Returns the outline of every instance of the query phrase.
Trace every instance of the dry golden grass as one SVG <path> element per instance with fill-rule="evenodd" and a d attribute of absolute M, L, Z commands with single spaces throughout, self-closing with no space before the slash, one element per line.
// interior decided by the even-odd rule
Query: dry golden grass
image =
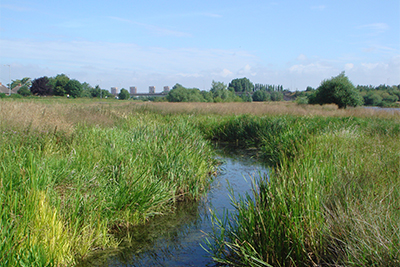
<path fill-rule="evenodd" d="M 82 123 L 109 126 L 113 124 L 115 117 L 109 108 L 104 108 L 101 104 L 85 103 L 73 104 L 73 102 L 67 103 L 42 103 L 38 101 L 0 101 L 0 129 L 31 129 L 52 131 L 54 130 L 67 132 L 72 132 L 75 125 Z"/>
<path fill-rule="evenodd" d="M 384 110 L 374 109 L 368 109 L 363 107 L 343 109 L 338 109 L 337 105 L 299 105 L 293 102 L 243 102 L 221 103 L 186 103 L 150 102 L 144 103 L 135 103 L 136 106 L 140 106 L 150 110 L 155 110 L 165 114 L 174 113 L 185 113 L 206 114 L 208 113 L 226 115 L 238 115 L 242 114 L 265 115 L 269 114 L 274 115 L 288 115 L 311 116 L 324 116 L 345 117 L 349 116 L 360 117 L 395 117 L 400 118 L 400 111 L 396 111 L 388 112 Z"/>
<path fill-rule="evenodd" d="M 10 128 L 28 129 L 26 128 L 39 129 L 54 130 L 57 125 L 58 129 L 68 132 L 72 129 L 72 124 L 66 120 L 65 115 L 71 107 L 55 103 L 49 105 L 36 102 L 1 101 L 0 102 L 0 127 L 4 129 L 5 127 Z"/>
<path fill-rule="evenodd" d="M 92 125 L 107 126 L 112 126 L 118 118 L 125 118 L 143 110 L 154 111 L 164 114 L 174 114 L 179 113 L 202 114 L 238 115 L 242 114 L 265 115 L 269 114 L 274 115 L 324 116 L 343 117 L 341 116 L 396 118 L 400 118 L 400 111 L 397 110 L 389 112 L 377 109 L 367 109 L 362 107 L 343 109 L 338 109 L 336 105 L 298 105 L 293 102 L 255 102 L 251 103 L 245 102 L 223 103 L 179 103 L 157 102 L 112 101 L 102 102 L 95 100 L 82 100 L 60 101 L 48 99 L 46 102 L 35 100 L 8 101 L 0 100 L 0 127 L 3 129 L 8 128 L 54 130 L 57 126 L 57 130 L 68 132 L 72 131 L 75 125 L 83 123 Z"/>

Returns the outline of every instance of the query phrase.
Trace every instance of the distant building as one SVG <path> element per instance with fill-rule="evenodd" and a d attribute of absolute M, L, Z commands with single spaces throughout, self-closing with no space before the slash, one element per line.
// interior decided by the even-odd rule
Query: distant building
<path fill-rule="evenodd" d="M 0 82 L 0 93 L 3 93 L 8 95 L 9 93 L 9 88 L 5 86 Z"/>
<path fill-rule="evenodd" d="M 164 90 L 163 91 L 164 93 L 168 93 L 170 91 L 170 87 L 168 86 L 164 86 Z"/>
<path fill-rule="evenodd" d="M 117 95 L 118 88 L 116 87 L 111 87 L 111 94 L 115 96 Z"/>
<path fill-rule="evenodd" d="M 137 94 L 137 87 L 133 86 L 131 86 L 130 89 L 130 94 L 132 95 L 133 94 Z"/>
<path fill-rule="evenodd" d="M 10 93 L 10 92 L 9 88 L 4 85 L 0 82 L 0 93 L 5 93 L 3 94 L 9 95 Z M 18 85 L 14 87 L 11 91 L 11 94 L 17 94 L 19 89 L 23 86 L 20 84 L 18 84 Z"/>
<path fill-rule="evenodd" d="M 149 94 L 155 94 L 155 86 L 149 86 Z"/>

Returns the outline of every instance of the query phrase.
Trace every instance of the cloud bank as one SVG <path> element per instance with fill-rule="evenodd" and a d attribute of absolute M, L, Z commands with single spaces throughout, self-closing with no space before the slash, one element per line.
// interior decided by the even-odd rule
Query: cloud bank
<path fill-rule="evenodd" d="M 25 77 L 37 78 L 43 76 L 54 76 L 62 72 L 82 82 L 87 82 L 92 85 L 100 84 L 102 88 L 108 89 L 113 86 L 124 88 L 131 86 L 137 86 L 139 92 L 147 92 L 148 86 L 153 85 L 160 90 L 165 85 L 172 86 L 177 83 L 187 86 L 208 90 L 212 80 L 229 83 L 232 79 L 246 77 L 255 83 L 272 84 L 280 84 L 291 90 L 303 90 L 308 86 L 317 87 L 322 80 L 338 75 L 341 71 L 345 71 L 354 84 L 367 84 L 378 85 L 382 83 L 400 84 L 400 55 L 392 56 L 385 60 L 371 62 L 363 61 L 353 62 L 348 59 L 334 60 L 315 58 L 302 54 L 296 57 L 283 68 L 274 70 L 262 63 L 256 55 L 244 50 L 234 49 L 167 48 L 157 47 L 145 47 L 130 43 L 93 42 L 87 41 L 35 41 L 24 39 L 0 40 L 4 60 L 11 63 L 11 79 L 18 79 Z M 8 68 L 1 66 L 0 82 L 8 83 Z"/>

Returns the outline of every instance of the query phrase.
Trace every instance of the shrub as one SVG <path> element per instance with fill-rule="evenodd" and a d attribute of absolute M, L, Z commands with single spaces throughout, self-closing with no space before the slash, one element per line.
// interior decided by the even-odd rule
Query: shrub
<path fill-rule="evenodd" d="M 27 96 L 31 95 L 31 92 L 25 84 L 24 86 L 23 86 L 18 90 L 18 94 L 23 96 Z"/>
<path fill-rule="evenodd" d="M 363 100 L 359 92 L 355 88 L 353 84 L 349 81 L 348 77 L 346 77 L 344 71 L 341 74 L 328 80 L 324 80 L 321 84 L 317 89 L 314 101 L 318 104 L 329 104 L 333 103 L 338 105 L 339 108 L 345 108 L 348 106 L 358 106 L 363 104 Z"/>
<path fill-rule="evenodd" d="M 11 94 L 11 98 L 16 99 L 22 98 L 23 96 L 19 94 Z"/>
<path fill-rule="evenodd" d="M 122 88 L 118 96 L 120 100 L 125 100 L 130 98 L 130 94 L 129 93 L 126 89 Z"/>
<path fill-rule="evenodd" d="M 308 100 L 307 96 L 304 96 L 296 98 L 295 102 L 299 105 L 304 105 L 308 104 L 309 100 Z"/>
<path fill-rule="evenodd" d="M 259 90 L 255 92 L 254 93 L 252 97 L 254 102 L 255 101 L 266 101 L 270 100 L 270 95 L 264 90 Z"/>

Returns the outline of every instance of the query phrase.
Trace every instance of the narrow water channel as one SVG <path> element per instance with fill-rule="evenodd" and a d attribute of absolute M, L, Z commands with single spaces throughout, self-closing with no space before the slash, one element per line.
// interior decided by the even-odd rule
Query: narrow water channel
<path fill-rule="evenodd" d="M 200 202 L 181 203 L 174 214 L 157 218 L 146 224 L 131 231 L 126 239 L 131 241 L 123 243 L 118 250 L 98 252 L 85 262 L 77 266 L 177 266 L 214 266 L 211 256 L 203 249 L 206 233 L 210 233 L 212 229 L 210 214 L 210 208 L 221 214 L 226 209 L 231 210 L 229 187 L 233 189 L 236 194 L 244 194 L 251 191 L 251 177 L 267 173 L 267 168 L 263 166 L 247 153 L 221 152 L 219 158 L 222 163 L 220 173 L 216 176 L 209 192 Z"/>

